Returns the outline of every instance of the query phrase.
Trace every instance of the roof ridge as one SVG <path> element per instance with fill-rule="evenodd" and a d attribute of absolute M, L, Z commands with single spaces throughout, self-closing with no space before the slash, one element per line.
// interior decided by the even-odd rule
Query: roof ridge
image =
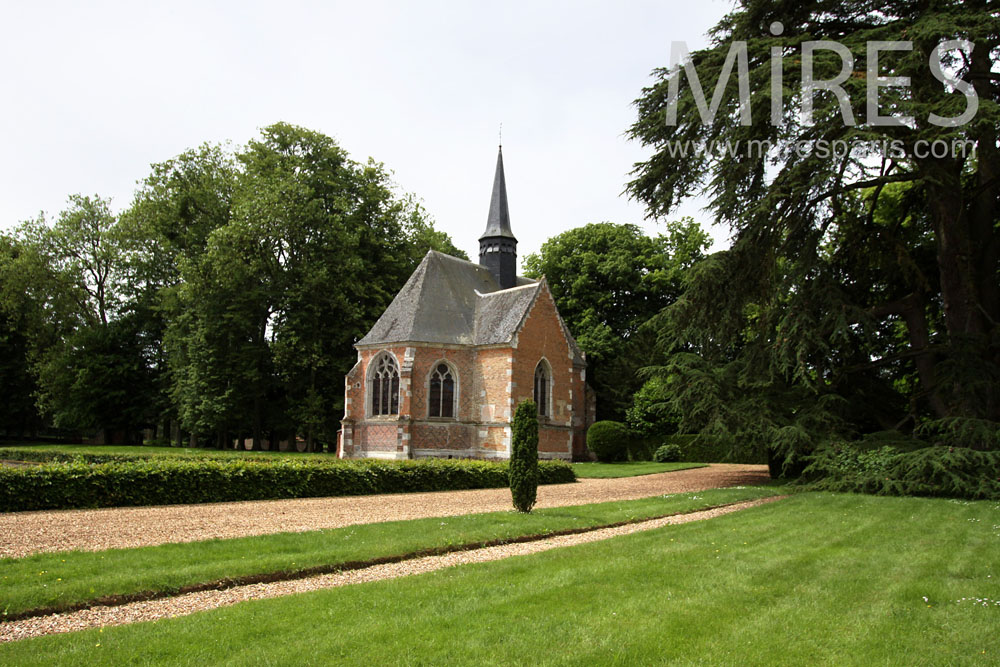
<path fill-rule="evenodd" d="M 476 292 L 477 296 L 482 297 L 487 297 L 506 294 L 515 290 L 527 288 L 537 288 L 540 284 L 540 282 L 537 281 L 504 289 L 486 293 L 480 293 L 477 289 Z"/>
<path fill-rule="evenodd" d="M 480 271 L 489 271 L 489 269 L 481 264 L 437 250 L 433 249 L 429 249 L 427 255 L 433 254 L 436 258 L 441 258 L 458 263 L 471 266 Z"/>

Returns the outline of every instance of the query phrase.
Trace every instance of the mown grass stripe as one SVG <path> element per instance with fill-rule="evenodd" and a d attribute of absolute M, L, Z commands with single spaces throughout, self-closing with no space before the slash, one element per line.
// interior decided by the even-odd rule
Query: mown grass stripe
<path fill-rule="evenodd" d="M 575 535 L 654 521 L 661 519 L 724 508 L 752 501 L 744 499 L 711 506 L 585 527 L 563 529 L 528 535 L 471 542 L 462 544 L 422 549 L 401 554 L 316 566 L 290 571 L 277 571 L 233 577 L 183 586 L 167 590 L 149 590 L 136 593 L 104 596 L 83 602 L 35 608 L 20 612 L 3 614 L 3 621 L 14 621 L 105 606 L 118 606 L 135 602 L 147 601 L 211 590 L 224 590 L 239 586 L 295 580 L 321 575 L 362 569 L 378 565 L 396 563 L 414 559 L 513 544 L 528 543 L 563 536 Z M 785 497 L 779 495 L 756 497 L 753 501 Z"/>
<path fill-rule="evenodd" d="M 1000 655 L 1000 635 L 996 634 L 997 607 L 986 608 L 969 600 L 1000 600 L 997 546 L 1000 506 L 996 503 L 804 493 L 748 511 L 541 553 L 422 574 L 248 602 L 158 621 L 91 629 L 0 644 L 0 663 L 13 665 L 230 664 L 296 665 L 312 661 L 346 664 L 532 664 L 727 664 L 777 665 L 996 664 Z"/>

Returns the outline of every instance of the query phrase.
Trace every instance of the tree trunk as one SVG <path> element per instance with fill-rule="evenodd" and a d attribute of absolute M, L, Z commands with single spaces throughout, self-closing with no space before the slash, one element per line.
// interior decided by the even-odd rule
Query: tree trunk
<path fill-rule="evenodd" d="M 948 409 L 941 397 L 937 383 L 936 371 L 935 367 L 937 362 L 936 356 L 930 350 L 930 341 L 926 315 L 926 307 L 923 299 L 914 294 L 906 308 L 901 312 L 906 323 L 911 347 L 913 351 L 918 353 L 914 360 L 919 380 L 926 393 L 928 402 L 936 417 L 942 418 L 948 415 Z"/>
<path fill-rule="evenodd" d="M 929 215 L 936 241 L 938 274 L 949 356 L 949 375 L 945 392 L 948 416 L 997 418 L 999 388 L 995 382 L 982 381 L 1000 359 L 1000 352 L 995 345 L 990 349 L 990 330 L 1000 319 L 1000 288 L 997 284 L 997 264 L 1000 236 L 995 228 L 998 163 L 995 129 L 982 122 L 967 126 L 966 137 L 976 142 L 976 157 L 951 154 L 944 157 L 915 157 L 915 163 L 926 188 Z M 971 55 L 969 77 L 981 99 L 994 99 L 989 49 L 977 44 Z M 934 79 L 928 67 L 915 71 L 912 88 L 916 97 L 931 103 L 940 96 L 940 82 Z M 917 41 L 918 50 L 929 54 L 937 44 Z M 971 165 L 976 171 L 974 178 L 963 182 L 963 173 Z M 927 125 L 918 129 L 936 132 L 937 128 Z M 948 135 L 937 133 L 944 141 Z"/>
<path fill-rule="evenodd" d="M 262 400 L 257 395 L 254 399 L 254 411 L 251 437 L 252 437 L 251 451 L 262 451 L 262 418 L 261 420 Z"/>
<path fill-rule="evenodd" d="M 995 385 L 992 389 L 968 386 L 981 378 L 983 363 L 991 360 L 983 357 L 988 346 L 989 332 L 985 317 L 985 304 L 981 303 L 977 285 L 976 254 L 973 245 L 986 240 L 973 238 L 972 229 L 956 182 L 954 188 L 930 187 L 931 209 L 937 239 L 939 275 L 944 317 L 951 354 L 950 362 L 955 370 L 949 392 L 951 396 L 949 416 L 985 417 L 982 406 L 996 403 L 992 396 L 982 394 L 996 393 Z"/>
<path fill-rule="evenodd" d="M 262 316 L 258 324 L 255 343 L 256 347 L 256 374 L 253 403 L 252 434 L 252 440 L 251 451 L 258 451 L 262 449 L 262 439 L 263 421 L 262 417 L 265 380 L 264 379 L 265 373 L 264 354 L 267 318 L 266 311 Z"/>

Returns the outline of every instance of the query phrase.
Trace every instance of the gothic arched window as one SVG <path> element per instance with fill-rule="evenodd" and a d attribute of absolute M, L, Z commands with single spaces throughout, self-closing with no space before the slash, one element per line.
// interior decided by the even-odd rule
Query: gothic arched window
<path fill-rule="evenodd" d="M 428 417 L 454 418 L 456 412 L 455 408 L 456 388 L 455 376 L 450 366 L 444 363 L 438 363 L 431 372 L 429 386 L 428 409 Z"/>
<path fill-rule="evenodd" d="M 395 360 L 389 353 L 382 353 L 372 362 L 371 367 L 369 385 L 369 402 L 372 416 L 395 415 L 399 413 L 399 369 Z"/>
<path fill-rule="evenodd" d="M 543 358 L 536 367 L 534 377 L 534 397 L 538 410 L 538 416 L 549 417 L 551 413 L 550 397 L 551 395 L 551 371 L 546 361 Z"/>

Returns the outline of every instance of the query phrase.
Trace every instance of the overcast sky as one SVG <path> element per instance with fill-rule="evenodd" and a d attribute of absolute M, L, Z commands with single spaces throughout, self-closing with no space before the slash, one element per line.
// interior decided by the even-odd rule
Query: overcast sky
<path fill-rule="evenodd" d="M 651 69 L 668 64 L 671 40 L 684 40 L 692 50 L 706 44 L 705 33 L 732 7 L 729 1 L 479 2 L 167 2 L 4 2 L 0 24 L 0 79 L 5 98 L 0 108 L 4 160 L 0 164 L 0 230 L 43 212 L 55 216 L 73 192 L 111 197 L 115 210 L 126 208 L 150 165 L 205 142 L 244 143 L 272 122 L 286 121 L 331 135 L 358 161 L 372 156 L 392 170 L 401 189 L 418 195 L 436 223 L 475 259 L 487 215 L 501 121 L 512 225 L 522 257 L 559 232 L 594 221 L 632 222 L 655 234 L 657 223 L 644 220 L 644 208 L 621 195 L 633 163 L 645 157 L 642 147 L 623 138 L 636 113 L 631 104 L 649 82 Z M 692 201 L 677 211 L 709 226 L 702 202 Z M 712 235 L 724 240 L 727 232 L 715 227 Z"/>

